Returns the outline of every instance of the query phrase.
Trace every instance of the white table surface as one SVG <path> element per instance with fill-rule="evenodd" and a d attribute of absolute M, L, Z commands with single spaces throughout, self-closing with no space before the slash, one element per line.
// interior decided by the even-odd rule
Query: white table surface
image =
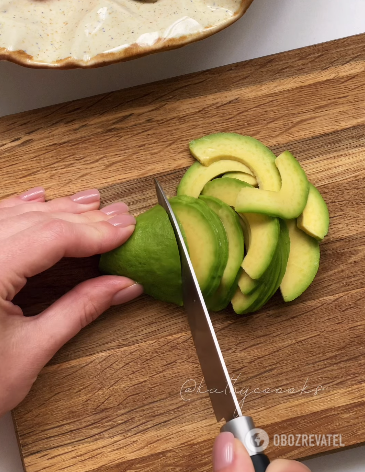
<path fill-rule="evenodd" d="M 253 4 L 245 16 L 233 26 L 218 34 L 201 42 L 190 45 L 184 48 L 94 70 L 51 71 L 26 69 L 16 65 L 4 62 L 0 63 L 0 116 L 19 112 L 79 98 L 116 90 L 126 87 L 249 59 L 365 32 L 365 0 L 254 0 Z M 365 446 L 310 460 L 306 462 L 313 472 L 363 472 L 365 461 Z M 22 467 L 10 414 L 0 419 L 0 472 L 22 472 Z"/>

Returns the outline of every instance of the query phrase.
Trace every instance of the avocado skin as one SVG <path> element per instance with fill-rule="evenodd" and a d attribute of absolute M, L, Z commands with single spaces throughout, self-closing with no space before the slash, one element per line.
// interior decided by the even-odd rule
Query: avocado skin
<path fill-rule="evenodd" d="M 156 299 L 183 306 L 180 256 L 174 233 L 166 211 L 158 205 L 138 216 L 135 230 L 131 237 L 121 246 L 101 256 L 99 267 L 101 271 L 106 274 L 125 276 L 141 284 L 144 288 L 144 292 Z"/>

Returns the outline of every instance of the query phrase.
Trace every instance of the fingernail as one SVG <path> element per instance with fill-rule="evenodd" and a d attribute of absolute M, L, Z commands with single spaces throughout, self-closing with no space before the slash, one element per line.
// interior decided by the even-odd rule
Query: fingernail
<path fill-rule="evenodd" d="M 125 203 L 121 202 L 117 202 L 109 205 L 101 209 L 101 211 L 108 215 L 119 214 L 127 213 L 129 209 L 127 205 Z"/>
<path fill-rule="evenodd" d="M 125 215 L 118 215 L 113 217 L 106 221 L 114 226 L 123 227 L 125 227 L 136 224 L 136 220 L 133 216 L 128 214 L 123 214 Z"/>
<path fill-rule="evenodd" d="M 36 187 L 31 189 L 30 189 L 20 194 L 19 197 L 20 198 L 25 201 L 29 201 L 36 200 L 42 197 L 44 197 L 45 193 L 45 189 L 42 187 Z"/>
<path fill-rule="evenodd" d="M 218 472 L 232 464 L 234 457 L 234 437 L 232 433 L 228 432 L 224 432 L 219 434 L 215 441 L 213 449 L 213 468 L 214 472 Z"/>
<path fill-rule="evenodd" d="M 88 204 L 92 203 L 97 202 L 100 200 L 100 194 L 98 190 L 96 189 L 90 189 L 88 190 L 82 191 L 75 194 L 70 197 L 74 202 L 82 204 Z"/>
<path fill-rule="evenodd" d="M 120 291 L 115 294 L 112 300 L 111 305 L 119 305 L 127 302 L 139 296 L 143 293 L 143 289 L 142 285 L 136 283 Z"/>

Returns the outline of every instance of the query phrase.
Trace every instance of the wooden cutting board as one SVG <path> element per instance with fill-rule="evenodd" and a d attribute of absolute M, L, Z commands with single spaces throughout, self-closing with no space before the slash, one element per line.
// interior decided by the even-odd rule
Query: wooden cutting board
<path fill-rule="evenodd" d="M 253 416 L 257 425 L 265 429 L 272 440 L 267 451 L 270 457 L 304 458 L 335 449 L 331 446 L 275 447 L 273 434 L 342 434 L 342 442 L 348 447 L 365 442 L 365 329 L 364 308 L 365 284 L 365 35 L 362 35 L 174 79 L 68 103 L 0 119 L 1 196 L 7 196 L 37 185 L 45 185 L 49 199 L 94 186 L 102 189 L 103 205 L 123 198 L 135 215 L 157 203 L 151 176 L 157 176 L 171 195 L 185 170 L 193 161 L 188 152 L 189 140 L 217 131 L 231 131 L 251 135 L 263 141 L 277 153 L 289 148 L 299 160 L 310 179 L 319 188 L 328 203 L 331 217 L 330 233 L 321 247 L 322 257 L 319 273 L 310 289 L 294 303 L 284 304 L 278 294 L 259 314 L 237 317 L 231 309 L 211 316 L 230 372 L 235 379 L 245 413 Z M 181 389 L 187 380 L 200 383 L 202 376 L 183 309 L 144 296 L 128 305 L 111 309 L 67 344 L 43 370 L 27 399 L 13 412 L 26 472 L 55 471 L 210 471 L 212 443 L 219 430 L 207 394 L 197 391 L 185 396 Z M 85 260 L 65 260 L 46 273 L 31 280 L 17 301 L 27 314 L 35 314 L 80 281 L 97 273 L 97 258 Z"/>

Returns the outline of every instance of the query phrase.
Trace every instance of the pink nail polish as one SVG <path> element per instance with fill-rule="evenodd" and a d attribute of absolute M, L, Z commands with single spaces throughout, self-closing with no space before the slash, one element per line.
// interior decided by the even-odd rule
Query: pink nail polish
<path fill-rule="evenodd" d="M 132 215 L 126 214 L 122 214 L 124 215 L 118 215 L 114 216 L 108 220 L 107 221 L 114 226 L 123 227 L 125 227 L 136 224 L 136 220 Z"/>
<path fill-rule="evenodd" d="M 213 468 L 214 472 L 218 472 L 223 469 L 231 465 L 233 461 L 234 457 L 234 437 L 232 433 L 228 432 L 224 432 L 219 434 L 215 441 L 213 449 Z"/>
<path fill-rule="evenodd" d="M 129 209 L 127 205 L 125 203 L 121 202 L 117 202 L 109 205 L 101 209 L 102 212 L 108 215 L 120 214 L 127 213 Z"/>
<path fill-rule="evenodd" d="M 140 284 L 136 283 L 135 284 L 128 287 L 120 291 L 115 294 L 112 300 L 111 305 L 119 305 L 127 302 L 139 296 L 143 293 L 143 288 Z"/>
<path fill-rule="evenodd" d="M 45 189 L 42 187 L 35 187 L 24 192 L 19 195 L 19 198 L 25 201 L 30 201 L 39 199 L 45 196 Z"/>
<path fill-rule="evenodd" d="M 71 200 L 72 200 L 77 203 L 83 204 L 87 204 L 94 203 L 100 201 L 100 194 L 98 190 L 96 189 L 90 189 L 88 190 L 82 191 L 70 196 Z"/>

